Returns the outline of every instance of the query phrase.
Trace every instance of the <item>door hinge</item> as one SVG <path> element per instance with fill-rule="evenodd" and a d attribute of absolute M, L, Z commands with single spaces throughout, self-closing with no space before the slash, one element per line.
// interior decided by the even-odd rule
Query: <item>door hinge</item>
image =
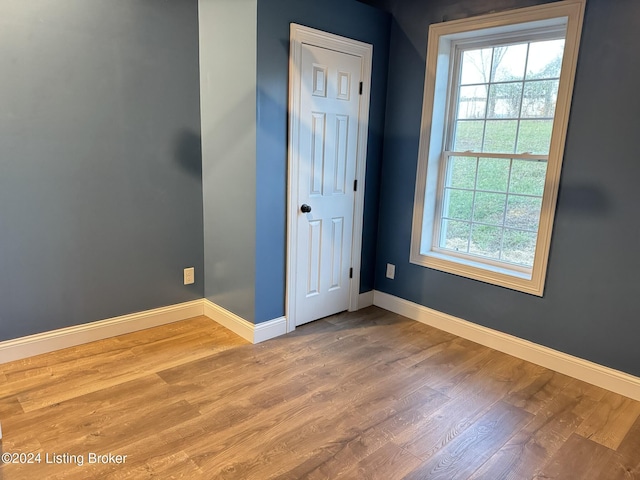
<path fill-rule="evenodd" d="M 350 268 L 349 275 L 350 280 L 352 277 L 353 279 L 353 268 Z"/>
<path fill-rule="evenodd" d="M 359 85 L 359 94 L 362 95 L 363 93 L 363 82 L 360 82 Z"/>
<path fill-rule="evenodd" d="M 358 182 L 356 178 L 354 181 L 354 192 L 358 191 L 357 190 L 357 188 Z"/>

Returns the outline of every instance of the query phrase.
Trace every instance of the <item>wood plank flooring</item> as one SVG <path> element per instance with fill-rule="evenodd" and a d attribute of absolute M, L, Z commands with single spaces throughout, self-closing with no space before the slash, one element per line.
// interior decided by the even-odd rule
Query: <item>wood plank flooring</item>
<path fill-rule="evenodd" d="M 206 318 L 200 317 L 0 366 L 0 416 L 4 437 L 1 443 L 2 454 L 40 454 L 40 463 L 1 465 L 0 480 L 29 479 L 175 478 L 194 479 L 468 479 L 640 479 L 640 403 L 371 306 L 359 312 L 341 314 L 300 327 L 292 334 L 253 346 Z M 89 463 L 89 453 L 127 455 L 124 463 Z"/>

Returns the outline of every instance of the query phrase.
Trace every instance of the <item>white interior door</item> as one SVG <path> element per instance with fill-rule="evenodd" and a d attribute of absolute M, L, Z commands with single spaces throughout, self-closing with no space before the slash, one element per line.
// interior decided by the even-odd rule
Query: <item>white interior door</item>
<path fill-rule="evenodd" d="M 348 309 L 353 229 L 356 169 L 362 62 L 361 57 L 325 48 L 304 44 L 302 48 L 301 89 L 298 116 L 299 120 L 297 218 L 295 301 L 295 324 L 299 325 Z"/>

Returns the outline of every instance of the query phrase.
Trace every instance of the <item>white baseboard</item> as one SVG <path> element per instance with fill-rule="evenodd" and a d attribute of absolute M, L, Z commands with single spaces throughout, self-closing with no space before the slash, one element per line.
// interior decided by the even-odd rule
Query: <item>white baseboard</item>
<path fill-rule="evenodd" d="M 285 316 L 257 324 L 255 326 L 253 343 L 258 343 L 283 335 L 287 334 L 287 321 Z"/>
<path fill-rule="evenodd" d="M 379 291 L 374 291 L 374 305 L 494 349 L 617 393 L 640 401 L 640 378 L 546 347 L 485 327 L 464 320 Z"/>
<path fill-rule="evenodd" d="M 203 307 L 202 300 L 193 301 L 131 314 L 94 322 L 41 333 L 6 341 L 0 343 L 0 364 L 58 350 L 115 336 L 133 332 L 198 316 L 203 315 Z"/>
<path fill-rule="evenodd" d="M 258 324 L 254 324 L 214 303 L 207 299 L 204 299 L 204 315 L 240 336 L 251 343 L 259 343 L 278 336 L 286 334 L 286 317 L 282 317 Z"/>
<path fill-rule="evenodd" d="M 374 303 L 374 290 L 367 292 L 359 294 L 358 301 L 358 309 L 360 309 L 368 307 L 373 305 Z"/>
<path fill-rule="evenodd" d="M 253 330 L 254 324 L 231 312 L 206 299 L 203 300 L 204 310 L 204 315 L 219 324 L 235 333 L 246 340 L 253 343 Z"/>
<path fill-rule="evenodd" d="M 0 364 L 108 338 L 158 326 L 198 316 L 205 315 L 250 342 L 257 343 L 286 334 L 286 318 L 282 317 L 255 325 L 205 299 L 193 301 L 93 322 L 64 328 L 0 342 Z"/>

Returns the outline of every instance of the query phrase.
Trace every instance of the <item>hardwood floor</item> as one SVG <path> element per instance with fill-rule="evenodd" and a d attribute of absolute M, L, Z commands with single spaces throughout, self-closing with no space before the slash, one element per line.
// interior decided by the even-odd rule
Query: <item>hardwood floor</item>
<path fill-rule="evenodd" d="M 341 314 L 300 327 L 292 334 L 253 346 L 204 317 L 188 320 L 0 366 L 0 418 L 3 430 L 2 453 L 40 453 L 40 463 L 2 465 L 0 479 L 196 478 L 213 479 L 488 479 L 640 479 L 640 403 L 371 306 L 359 312 Z M 124 463 L 89 463 L 89 453 L 125 455 Z"/>

